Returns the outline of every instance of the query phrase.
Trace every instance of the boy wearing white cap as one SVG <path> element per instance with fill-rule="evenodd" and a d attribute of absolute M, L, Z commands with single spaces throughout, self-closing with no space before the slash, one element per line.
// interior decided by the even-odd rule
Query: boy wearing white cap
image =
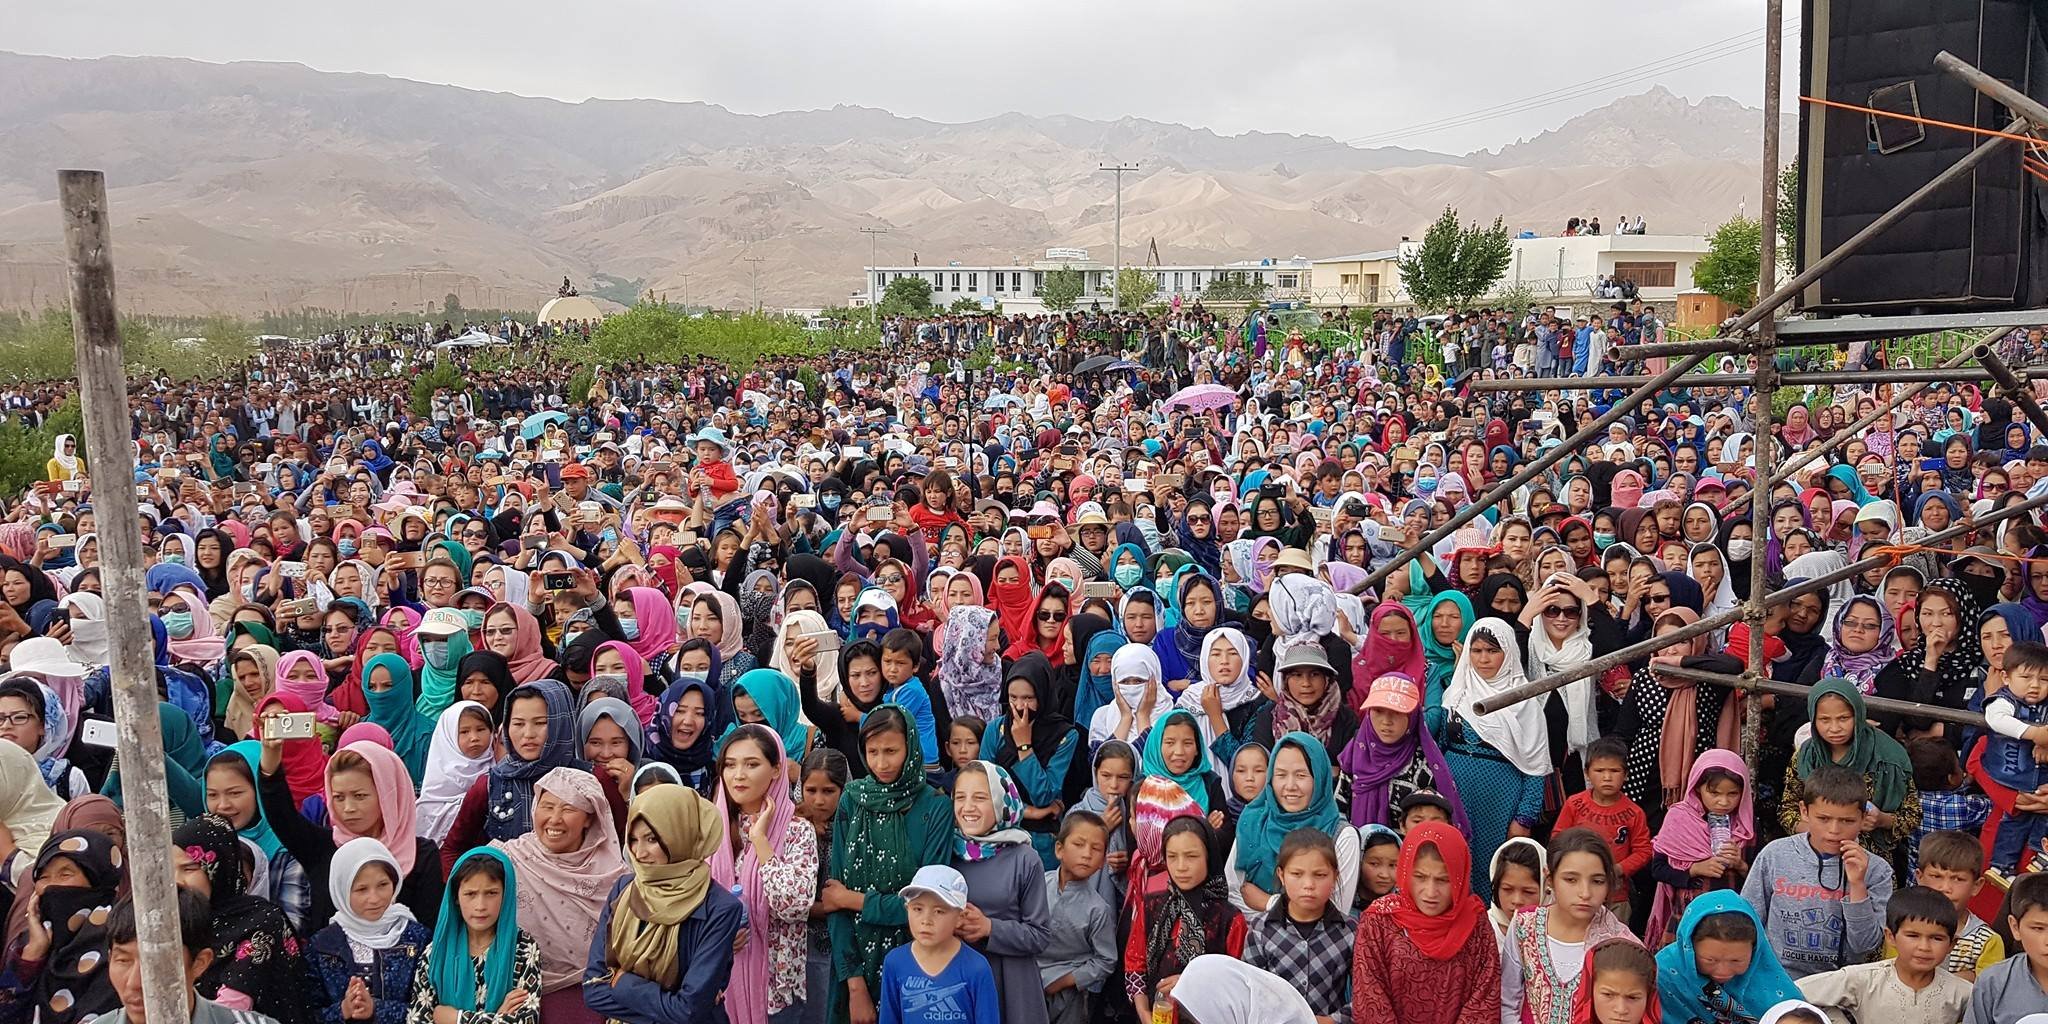
<path fill-rule="evenodd" d="M 959 941 L 955 931 L 968 902 L 968 885 L 960 872 L 947 865 L 926 865 L 900 891 L 913 941 L 890 952 L 885 958 L 881 975 L 879 1024 L 1000 1024 L 1000 1004 L 991 969 L 983 955 Z"/>

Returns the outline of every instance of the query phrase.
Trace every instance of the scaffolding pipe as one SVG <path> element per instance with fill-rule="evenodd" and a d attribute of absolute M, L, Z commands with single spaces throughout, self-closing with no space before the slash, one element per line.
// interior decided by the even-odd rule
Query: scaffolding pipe
<path fill-rule="evenodd" d="M 1854 385 L 1888 383 L 1994 382 L 1988 370 L 1966 366 L 1854 370 L 1791 371 L 1780 374 L 1780 384 L 1793 387 Z M 1597 388 L 1639 387 L 1653 379 L 1650 375 L 1604 375 L 1595 377 L 1474 379 L 1466 385 L 1472 392 L 1575 391 Z M 1754 372 L 1690 373 L 1668 383 L 1665 387 L 1740 387 L 1754 384 Z M 2027 379 L 2048 379 L 2048 366 L 2014 370 Z"/>
<path fill-rule="evenodd" d="M 1751 339 L 1726 336 L 1718 336 L 1710 338 L 1670 341 L 1659 343 L 1644 343 L 1617 346 L 1612 350 L 1620 362 L 1634 361 L 1653 357 L 1677 355 L 1731 353 L 1739 354 L 1750 350 Z"/>
<path fill-rule="evenodd" d="M 2027 387 L 1989 345 L 1979 344 L 1975 350 L 1975 355 L 1984 368 L 1992 374 L 2006 394 L 2020 409 L 2027 419 L 2042 436 L 2048 437 L 2048 414 Z"/>
<path fill-rule="evenodd" d="M 1599 674 L 1657 652 L 1664 647 L 1715 631 L 1744 618 L 1748 608 L 1739 607 L 1702 618 L 1671 633 L 1652 637 L 1539 680 L 1531 682 L 1478 702 L 1475 708 L 1480 714 L 1490 713 L 1545 694 L 1578 679 Z M 1840 569 L 1769 593 L 1764 601 L 1766 608 L 1789 602 L 1807 594 L 1818 593 L 1861 574 L 1891 564 L 1893 556 L 1880 553 L 1852 563 Z M 1980 518 L 1962 522 L 1923 538 L 1916 547 L 1930 548 L 1985 527 L 2048 505 L 2048 495 L 2042 495 L 1993 511 Z"/>
<path fill-rule="evenodd" d="M 1779 158 L 1783 17 L 1783 0 L 1767 0 L 1765 36 L 1765 87 L 1762 137 L 1763 167 L 1760 224 L 1759 294 L 1764 293 L 1775 283 L 1777 272 Z M 1775 317 L 1765 317 L 1757 326 L 1751 421 L 1768 439 L 1774 418 L 1774 397 L 1778 375 L 1775 360 L 1777 337 Z M 1768 573 L 1757 572 L 1752 562 L 1750 594 L 1744 610 L 1747 626 L 1746 677 L 1753 681 L 1761 677 L 1765 665 L 1764 642 Z M 1741 728 L 1741 753 L 1755 775 L 1756 757 L 1763 726 L 1761 702 L 1749 702 Z M 1775 443 L 1756 445 L 1756 478 L 1767 481 L 1772 476 L 1777 452 Z M 1769 502 L 1752 502 L 1752 537 L 1767 537 Z"/>
<path fill-rule="evenodd" d="M 1806 699 L 1812 687 L 1745 673 L 1740 677 L 1680 666 L 1660 666 L 1654 670 L 1660 674 L 1699 683 L 1718 685 L 1728 688 Z M 1984 728 L 1988 727 L 1983 715 L 1920 702 L 1866 695 L 1864 702 L 1868 711 Z"/>

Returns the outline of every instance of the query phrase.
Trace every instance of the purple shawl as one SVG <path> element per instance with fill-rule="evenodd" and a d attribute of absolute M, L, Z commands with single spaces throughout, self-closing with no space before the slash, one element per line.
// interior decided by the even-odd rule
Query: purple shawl
<path fill-rule="evenodd" d="M 1349 819 L 1354 826 L 1376 823 L 1394 827 L 1390 783 L 1416 759 L 1418 747 L 1430 770 L 1437 791 L 1451 803 L 1455 827 L 1469 837 L 1472 831 L 1454 778 L 1435 741 L 1425 728 L 1420 709 L 1410 715 L 1411 727 L 1403 739 L 1392 745 L 1381 742 L 1369 719 L 1361 723 L 1355 735 L 1339 756 L 1339 766 L 1353 777 Z"/>

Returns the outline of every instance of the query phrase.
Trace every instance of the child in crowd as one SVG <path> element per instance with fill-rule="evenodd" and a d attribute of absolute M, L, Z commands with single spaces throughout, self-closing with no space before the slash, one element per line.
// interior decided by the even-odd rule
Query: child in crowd
<path fill-rule="evenodd" d="M 961 768 L 979 758 L 981 739 L 987 723 L 981 718 L 971 715 L 962 715 L 952 719 L 948 727 L 944 748 L 943 770 L 939 775 L 940 788 L 950 796 L 952 789 L 952 784 Z"/>
<path fill-rule="evenodd" d="M 1134 913 L 1124 951 L 1125 989 L 1141 1021 L 1149 1020 L 1155 999 L 1171 984 L 1194 956 L 1207 952 L 1241 956 L 1246 922 L 1229 900 L 1218 862 L 1216 836 L 1207 819 L 1184 813 L 1174 817 L 1164 826 L 1161 848 L 1167 878 L 1163 888 L 1134 900 Z"/>
<path fill-rule="evenodd" d="M 967 882 L 956 869 L 943 865 L 925 865 L 898 894 L 904 902 L 911 941 L 888 952 L 883 962 L 878 1003 L 879 1024 L 1000 1024 L 1000 1007 L 992 972 L 985 958 L 955 935 L 968 904 Z"/>
<path fill-rule="evenodd" d="M 1230 819 L 1234 822 L 1247 806 L 1254 801 L 1265 788 L 1270 758 L 1269 750 L 1256 743 L 1246 743 L 1237 749 L 1231 759 L 1230 792 L 1227 803 Z"/>
<path fill-rule="evenodd" d="M 828 851 L 831 847 L 833 824 L 840 799 L 849 780 L 850 765 L 844 754 L 830 747 L 814 747 L 804 759 L 800 771 L 800 791 L 797 814 L 816 831 L 819 849 Z M 810 924 L 806 955 L 806 1021 L 822 1020 L 833 978 L 832 946 L 829 926 L 830 908 L 821 901 L 813 903 L 809 916 Z M 830 878 L 829 857 L 820 856 L 817 871 L 817 882 L 821 891 Z M 814 1019 L 810 1014 L 814 1004 L 818 1013 Z"/>
<path fill-rule="evenodd" d="M 1998 932 L 1988 923 L 1977 917 L 1968 907 L 1983 888 L 1984 848 L 1975 834 L 1959 831 L 1943 831 L 1930 834 L 1920 843 L 1920 884 L 1944 895 L 1956 907 L 1959 923 L 1954 944 L 1943 968 L 1968 982 L 1974 982 L 1982 970 L 2006 959 L 2005 946 Z M 1895 955 L 1894 949 L 1888 944 L 1883 955 Z"/>
<path fill-rule="evenodd" d="M 1741 894 L 1756 910 L 1768 934 L 1775 936 L 1786 970 L 1794 979 L 1833 970 L 1876 953 L 1883 939 L 1884 906 L 1894 888 L 1890 864 L 1866 851 L 1857 841 L 1870 797 L 1868 784 L 1854 770 L 1830 764 L 1815 770 L 1805 782 L 1800 805 L 1807 831 L 1771 842 L 1758 854 Z"/>
<path fill-rule="evenodd" d="M 1586 827 L 1567 829 L 1554 836 L 1548 848 L 1548 881 L 1551 897 L 1547 905 L 1528 907 L 1514 913 L 1501 945 L 1502 1021 L 1523 1020 L 1546 1024 L 1567 1024 L 1586 960 L 1586 950 L 1606 939 L 1628 936 L 1626 925 L 1611 912 L 1609 894 L 1621 882 L 1612 848 L 1602 835 Z M 1618 787 L 1619 759 L 1615 763 Z"/>
<path fill-rule="evenodd" d="M 1914 841 L 1908 852 L 1909 877 L 1917 884 L 1927 884 L 1920 874 L 1926 839 L 1934 833 L 1946 830 L 1958 830 L 1974 834 L 1981 831 L 1993 807 L 1992 802 L 1964 772 L 1954 748 L 1942 738 L 1922 738 L 1906 745 L 1921 802 L 1921 818 L 1915 830 Z"/>
<path fill-rule="evenodd" d="M 916 674 L 924 656 L 924 642 L 916 630 L 900 627 L 887 631 L 882 640 L 880 666 L 885 685 L 886 701 L 904 708 L 911 715 L 929 774 L 938 775 L 945 770 L 940 754 L 935 714 L 930 696 Z"/>
<path fill-rule="evenodd" d="M 1973 989 L 1965 1017 L 1968 1024 L 2005 1024 L 2036 1013 L 2048 1013 L 2048 874 L 2026 874 L 2014 882 L 2006 898 L 2007 928 L 2024 953 L 1982 970 Z"/>
<path fill-rule="evenodd" d="M 1586 789 L 1567 798 L 1554 827 L 1558 833 L 1583 825 L 1607 840 L 1613 850 L 1618 873 L 1611 876 L 1611 909 L 1622 921 L 1629 918 L 1630 880 L 1651 862 L 1652 844 L 1647 817 L 1643 809 L 1621 791 L 1626 774 L 1627 743 L 1618 737 L 1609 736 L 1593 741 L 1584 753 Z"/>
<path fill-rule="evenodd" d="M 432 935 L 396 897 L 402 873 L 394 856 L 376 838 L 355 837 L 338 849 L 329 869 L 328 886 L 336 910 L 332 921 L 311 939 L 308 958 L 321 991 L 315 994 L 324 1020 L 400 1024 L 406 1020 L 416 972 L 422 967 Z"/>
<path fill-rule="evenodd" d="M 477 847 L 464 854 L 451 873 L 428 955 L 421 961 L 413 985 L 412 1020 L 439 1020 L 441 1007 L 466 1015 L 476 1012 L 489 1015 L 496 1024 L 538 1024 L 541 980 L 539 947 L 535 939 L 516 925 L 515 870 L 508 856 L 496 847 Z"/>
<path fill-rule="evenodd" d="M 1395 893 L 1376 902 L 1359 921 L 1352 965 L 1353 1024 L 1380 1022 L 1423 1024 L 1490 1021 L 1502 1016 L 1498 944 L 1482 925 L 1484 906 L 1471 891 L 1470 851 L 1462 834 L 1447 824 L 1421 823 L 1405 837 L 1398 885 Z"/>
<path fill-rule="evenodd" d="M 2031 793 L 2048 781 L 2048 716 L 2048 646 L 2033 642 L 2016 642 L 2007 650 L 2003 660 L 2006 688 L 1985 701 L 1984 714 L 1990 728 L 1984 739 L 1983 767 L 1988 778 L 2021 793 Z M 2009 875 L 2017 871 L 2027 851 L 2039 851 L 2048 834 L 2048 815 L 2014 809 L 1999 819 L 1991 854 L 1991 867 Z"/>
<path fill-rule="evenodd" d="M 1656 989 L 1657 965 L 1650 951 L 1629 936 L 1620 935 L 1589 944 L 1571 1005 L 1570 1020 L 1577 1024 L 1663 1024 L 1662 1012 Z"/>
<path fill-rule="evenodd" d="M 1658 969 L 1657 996 L 1662 1005 L 1664 1020 L 1678 1024 L 1693 1021 L 1712 1022 L 1758 1020 L 1766 1010 L 1798 995 L 1798 988 L 1783 966 L 1764 931 L 1757 911 L 1740 894 L 1724 890 L 1705 894 L 1692 902 L 1679 923 L 1674 941 L 1656 954 Z"/>
<path fill-rule="evenodd" d="M 1054 849 L 1058 867 L 1045 873 L 1046 896 L 1051 932 L 1048 944 L 1038 959 L 1051 1024 L 1084 1024 L 1090 1019 L 1103 984 L 1115 965 L 1115 913 L 1093 883 L 1102 871 L 1110 831 L 1100 814 L 1077 809 L 1064 816 Z"/>
<path fill-rule="evenodd" d="M 1450 801 L 1442 794 L 1432 790 L 1418 790 L 1401 801 L 1398 812 L 1398 830 L 1404 837 L 1418 825 L 1427 822 L 1454 824 L 1454 812 Z"/>
<path fill-rule="evenodd" d="M 1320 1021 L 1347 1024 L 1351 1022 L 1351 961 L 1355 920 L 1331 902 L 1337 886 L 1338 858 L 1333 837 L 1316 829 L 1302 828 L 1287 834 L 1275 859 L 1283 896 L 1251 919 L 1243 953 L 1244 961 L 1287 980 L 1300 992 Z"/>
<path fill-rule="evenodd" d="M 1692 767 L 1684 799 L 1669 809 L 1652 845 L 1651 873 L 1657 884 L 1645 934 L 1648 945 L 1657 950 L 1669 943 L 1686 906 L 1701 893 L 1721 889 L 1740 889 L 1748 869 L 1756 834 L 1746 765 L 1736 753 L 1718 749 L 1703 753 Z"/>
<path fill-rule="evenodd" d="M 1971 984 L 1942 969 L 1954 943 L 1960 914 L 1946 896 L 1923 886 L 1911 886 L 1896 892 L 1886 906 L 1886 944 L 1898 951 L 1894 958 L 1848 966 L 1798 980 L 1804 998 L 1819 1006 L 1846 1010 L 1860 1020 L 1882 1021 L 1886 1024 L 1957 1024 L 1970 998 Z"/>
<path fill-rule="evenodd" d="M 1401 836 L 1386 826 L 1374 823 L 1361 827 L 1360 883 L 1356 900 L 1356 909 L 1362 910 L 1376 900 L 1391 893 L 1395 889 L 1401 850 Z"/>
<path fill-rule="evenodd" d="M 1092 784 L 1069 814 L 1084 811 L 1097 815 L 1104 824 L 1107 834 L 1103 857 L 1105 870 L 1096 872 L 1089 885 L 1113 908 L 1122 906 L 1127 882 L 1126 876 L 1134 841 L 1131 825 L 1132 800 L 1138 768 L 1138 756 L 1134 746 L 1121 740 L 1109 740 L 1094 750 Z"/>
<path fill-rule="evenodd" d="M 1515 915 L 1524 908 L 1548 903 L 1549 894 L 1545 884 L 1545 851 L 1543 845 L 1528 837 L 1512 837 L 1495 850 L 1488 865 L 1493 894 L 1489 917 L 1496 939 L 1505 942 L 1509 926 Z"/>

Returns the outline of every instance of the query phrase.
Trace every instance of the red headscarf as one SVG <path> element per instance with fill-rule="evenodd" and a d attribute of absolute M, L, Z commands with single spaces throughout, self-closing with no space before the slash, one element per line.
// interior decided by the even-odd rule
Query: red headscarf
<path fill-rule="evenodd" d="M 282 764 L 294 801 L 304 801 L 307 797 L 324 794 L 325 772 L 328 757 L 317 738 L 282 740 Z M 293 694 L 273 692 L 257 703 L 255 710 L 254 738 L 261 739 L 263 727 L 262 713 L 273 704 L 289 713 L 307 713 L 310 709 L 306 702 Z"/>
<path fill-rule="evenodd" d="M 1013 661 L 1033 651 L 1042 653 L 1054 669 L 1064 666 L 1063 654 L 1065 619 L 1051 640 L 1041 643 L 1036 632 L 1038 611 L 1047 596 L 1056 595 L 1065 598 L 1071 597 L 1065 586 L 1057 582 L 1049 581 L 1031 598 L 1023 625 L 1018 633 L 1011 634 L 1012 645 L 1003 653 L 1006 659 Z M 1007 611 L 998 612 L 1007 619 Z M 1071 603 L 1068 610 L 1070 619 L 1072 612 Z"/>
<path fill-rule="evenodd" d="M 677 568 L 681 558 L 681 549 L 668 545 L 655 545 L 648 549 L 647 556 L 661 555 L 668 560 L 666 564 L 657 566 L 650 563 L 647 568 L 663 585 L 661 589 L 665 594 L 674 595 L 679 589 Z"/>
<path fill-rule="evenodd" d="M 1592 1001 L 1595 955 L 1604 947 L 1617 943 L 1623 943 L 1640 947 L 1641 943 L 1629 936 L 1615 936 L 1590 945 L 1586 951 L 1583 969 L 1579 983 L 1573 992 L 1570 1011 L 1570 1024 L 1600 1024 L 1594 1013 Z M 1656 978 L 1654 973 L 1644 980 L 1648 996 L 1640 1024 L 1660 1024 L 1662 1017 L 1661 1006 L 1656 987 Z M 1646 950 L 1643 957 L 1650 958 Z"/>
<path fill-rule="evenodd" d="M 1353 678 L 1355 682 L 1354 707 L 1363 701 L 1372 680 L 1389 673 L 1400 673 L 1414 680 L 1426 680 L 1428 673 L 1424 649 L 1414 617 L 1400 600 L 1387 600 L 1374 609 L 1363 646 L 1353 660 Z M 1397 646 L 1380 635 L 1378 627 L 1387 617 L 1399 617 L 1408 623 L 1411 637 L 1405 648 Z"/>
<path fill-rule="evenodd" d="M 1452 826 L 1438 822 L 1425 822 L 1410 830 L 1404 840 L 1398 867 L 1398 884 L 1395 892 L 1372 903 L 1367 914 L 1391 915 L 1424 956 L 1434 961 L 1447 961 L 1460 952 L 1476 926 L 1486 917 L 1484 902 L 1470 892 L 1471 873 L 1470 854 L 1465 838 Z M 1449 875 L 1450 907 L 1436 917 L 1423 914 L 1411 898 L 1413 873 L 1417 854 L 1426 846 L 1434 848 Z"/>
<path fill-rule="evenodd" d="M 1023 556 L 1012 555 L 998 559 L 988 590 L 987 605 L 997 611 L 999 621 L 1012 643 L 1030 639 L 1032 620 L 1038 599 L 1031 589 L 1032 574 L 1029 563 Z M 1014 565 L 1019 575 L 1019 583 L 1007 586 L 999 581 L 1003 565 Z"/>

